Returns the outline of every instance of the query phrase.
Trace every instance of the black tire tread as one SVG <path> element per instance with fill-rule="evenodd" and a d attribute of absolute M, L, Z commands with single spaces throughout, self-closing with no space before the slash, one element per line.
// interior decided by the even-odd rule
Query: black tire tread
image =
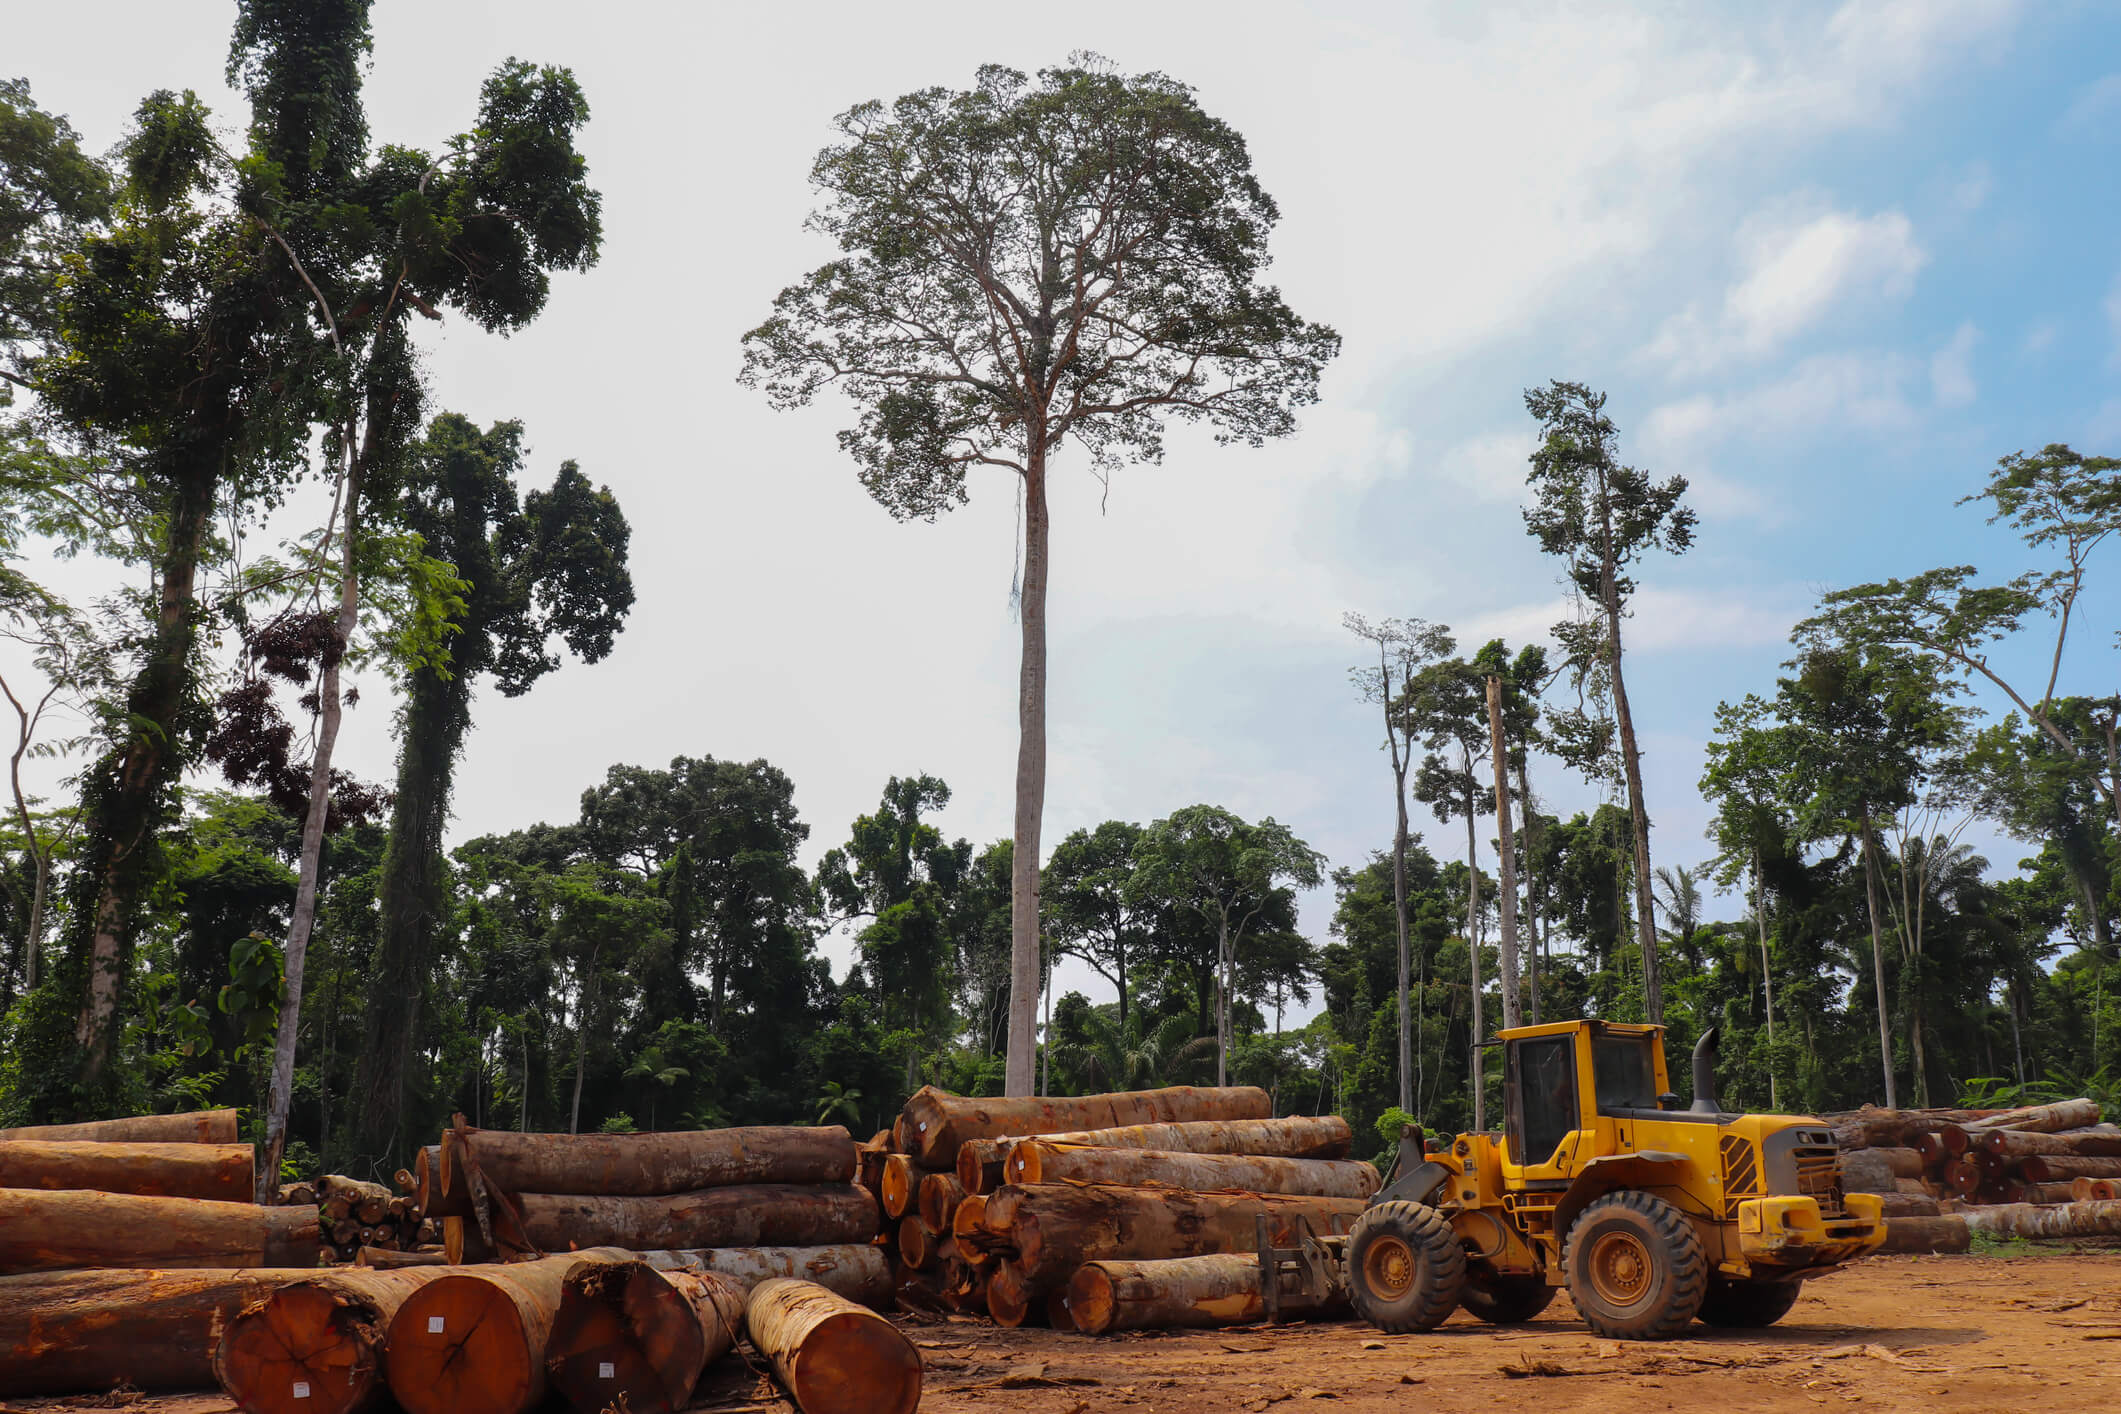
<path fill-rule="evenodd" d="M 1466 1255 L 1460 1240 L 1442 1215 L 1426 1204 L 1396 1200 L 1373 1205 L 1361 1214 L 1351 1231 L 1348 1246 L 1348 1285 L 1352 1304 L 1360 1317 L 1387 1333 L 1400 1334 L 1431 1330 L 1442 1323 L 1458 1306 L 1465 1283 Z M 1409 1300 L 1388 1304 L 1377 1301 L 1358 1278 L 1362 1236 L 1367 1230 L 1379 1227 L 1395 1228 L 1414 1249 L 1430 1279 L 1425 1285 L 1418 1282 Z"/>
<path fill-rule="evenodd" d="M 1571 1293 L 1580 1314 L 1596 1333 L 1610 1339 L 1663 1340 L 1678 1336 L 1695 1320 L 1708 1293 L 1709 1273 L 1704 1247 L 1691 1222 L 1670 1202 L 1646 1191 L 1632 1190 L 1613 1193 L 1592 1202 L 1571 1224 L 1562 1260 Z M 1662 1309 L 1627 1322 L 1615 1322 L 1600 1315 L 1594 1303 L 1577 1296 L 1577 1253 L 1582 1234 L 1603 1214 L 1616 1207 L 1628 1209 L 1644 1220 L 1675 1256 L 1671 1294 Z"/>

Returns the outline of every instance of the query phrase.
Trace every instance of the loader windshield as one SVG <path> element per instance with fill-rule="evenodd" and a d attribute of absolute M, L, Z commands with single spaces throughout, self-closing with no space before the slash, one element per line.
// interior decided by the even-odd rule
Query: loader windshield
<path fill-rule="evenodd" d="M 1593 1041 L 1593 1063 L 1598 1108 L 1602 1110 L 1623 1109 L 1656 1109 L 1657 1089 L 1652 1036 L 1597 1035 Z"/>

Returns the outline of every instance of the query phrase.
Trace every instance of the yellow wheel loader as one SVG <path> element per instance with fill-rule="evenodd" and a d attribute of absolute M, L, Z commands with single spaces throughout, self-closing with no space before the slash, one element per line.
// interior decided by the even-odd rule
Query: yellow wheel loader
<path fill-rule="evenodd" d="M 1817 1118 L 1721 1113 L 1713 1090 L 1713 1029 L 1703 1036 L 1693 1056 L 1695 1102 L 1683 1111 L 1669 1088 L 1661 1027 L 1580 1021 L 1504 1030 L 1506 1128 L 1428 1147 L 1417 1129 L 1405 1135 L 1389 1182 L 1345 1236 L 1303 1236 L 1297 1248 L 1274 1248 L 1261 1221 L 1262 1289 L 1271 1319 L 1289 1281 L 1316 1298 L 1344 1287 L 1358 1314 L 1389 1333 L 1431 1330 L 1460 1306 L 1491 1324 L 1515 1324 L 1537 1316 L 1563 1287 L 1592 1330 L 1611 1339 L 1667 1339 L 1699 1320 L 1715 1326 L 1766 1326 L 1790 1310 L 1804 1281 L 1876 1250 L 1886 1235 L 1880 1198 L 1842 1192 L 1836 1143 Z"/>

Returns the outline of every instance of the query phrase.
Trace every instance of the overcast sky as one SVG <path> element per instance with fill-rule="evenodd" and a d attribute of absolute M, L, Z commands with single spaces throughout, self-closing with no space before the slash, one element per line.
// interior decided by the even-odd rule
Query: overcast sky
<path fill-rule="evenodd" d="M 1054 503 L 1048 847 L 1074 828 L 1207 802 L 1286 822 L 1340 865 L 1388 843 L 1392 812 L 1377 723 L 1349 688 L 1344 610 L 1449 623 L 1466 643 L 1540 638 L 1563 610 L 1560 588 L 1518 517 L 1531 430 L 1521 392 L 1557 376 L 1608 389 L 1630 461 L 1691 477 L 1702 526 L 1692 553 L 1643 567 L 1628 661 L 1660 862 L 1707 858 L 1697 781 L 1716 703 L 1771 688 L 1790 627 L 1825 588 L 1962 561 L 2007 575 L 2027 566 L 2019 545 L 1956 501 L 2005 453 L 2060 440 L 2110 455 L 2121 436 L 2121 9 L 2099 4 L 1865 0 L 1835 5 L 1074 4 L 1065 13 L 1003 5 L 682 5 L 378 0 L 367 103 L 375 139 L 431 147 L 469 123 L 480 78 L 509 55 L 573 67 L 594 109 L 583 142 L 606 214 L 601 266 L 560 280 L 544 318 L 509 341 L 453 323 L 429 344 L 435 406 L 526 423 L 535 482 L 569 457 L 617 493 L 631 521 L 638 606 L 610 661 L 560 671 L 517 702 L 485 694 L 458 786 L 455 838 L 567 818 L 610 763 L 664 764 L 676 754 L 768 759 L 793 777 L 815 859 L 895 774 L 935 773 L 956 792 L 943 826 L 982 843 L 1009 833 L 1015 747 L 1014 484 L 996 472 L 935 526 L 898 524 L 868 499 L 834 442 L 844 404 L 779 415 L 735 382 L 741 334 L 827 252 L 802 231 L 810 164 L 839 110 L 929 85 L 966 86 L 983 61 L 1034 70 L 1080 48 L 1179 78 L 1242 133 L 1282 214 L 1271 275 L 1300 314 L 1338 327 L 1346 346 L 1295 439 L 1255 452 L 1179 435 L 1163 466 L 1125 470 L 1106 489 L 1064 461 Z M 222 0 L 12 6 L 1 64 L 103 149 L 150 89 L 191 87 L 240 125 L 221 74 L 234 7 Z M 350 766 L 374 779 L 394 769 L 385 683 L 372 682 L 341 743 Z M 2063 690 L 2112 691 L 2113 644 L 2086 638 L 2064 666 Z M 1546 762 L 1533 780 L 1550 810 L 1592 807 L 1599 794 Z M 2108 566 L 2091 619 L 2114 623 L 2116 567 Z M 1304 921 L 1324 941 L 1332 900 L 1321 890 Z M 1425 821 L 1430 847 L 1448 856 L 1462 836 Z M 1987 839 L 2001 867 L 2026 851 Z"/>

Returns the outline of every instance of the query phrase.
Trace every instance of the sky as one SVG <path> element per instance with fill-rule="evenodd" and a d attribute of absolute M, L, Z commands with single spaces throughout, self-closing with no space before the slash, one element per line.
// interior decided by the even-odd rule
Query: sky
<path fill-rule="evenodd" d="M 1341 866 L 1389 844 L 1393 808 L 1379 722 L 1347 681 L 1361 654 L 1341 615 L 1415 616 L 1452 626 L 1464 647 L 1540 640 L 1567 611 L 1556 569 L 1522 529 L 1528 388 L 1561 377 L 1607 390 L 1630 463 L 1688 478 L 1701 525 L 1690 553 L 1646 562 L 1626 642 L 1658 863 L 1697 864 L 1711 855 L 1697 783 L 1717 703 L 1771 690 L 1792 627 L 1826 589 L 1962 562 L 2002 579 L 2033 564 L 2009 531 L 1958 505 L 2002 455 L 2056 441 L 2111 455 L 2121 444 L 2121 10 L 2106 4 L 1899 0 L 1793 5 L 1082 3 L 1053 11 L 986 4 L 755 5 L 378 0 L 367 102 L 374 139 L 432 148 L 469 123 L 481 77 L 510 55 L 573 68 L 593 108 L 581 142 L 605 205 L 602 263 L 558 280 L 545 316 L 508 340 L 453 322 L 427 340 L 435 407 L 526 422 L 532 483 L 570 457 L 617 494 L 630 520 L 638 604 L 610 660 L 562 669 L 518 701 L 485 693 L 458 780 L 454 839 L 568 818 L 610 764 L 663 765 L 677 755 L 770 760 L 793 778 L 814 861 L 896 774 L 933 773 L 955 792 L 941 826 L 981 844 L 1009 834 L 1015 757 L 1014 482 L 997 471 L 936 524 L 900 524 L 867 497 L 835 442 L 845 403 L 780 414 L 736 381 L 742 334 L 831 250 L 803 230 L 810 164 L 842 109 L 933 85 L 965 87 L 988 61 L 1030 71 L 1091 49 L 1122 70 L 1168 72 L 1241 133 L 1281 214 L 1269 275 L 1300 315 L 1338 328 L 1345 346 L 1296 436 L 1256 451 L 1177 434 L 1162 465 L 1124 469 L 1105 487 L 1064 456 L 1054 475 L 1047 843 L 1111 817 L 1145 822 L 1197 801 L 1280 820 Z M 224 85 L 228 0 L 79 1 L 12 14 L 1 66 L 104 149 L 151 89 L 195 88 L 234 133 L 244 110 Z M 388 683 L 376 679 L 346 722 L 341 759 L 371 780 L 394 773 Z M 2062 691 L 2112 691 L 2114 644 L 2081 636 L 2063 666 Z M 1602 793 L 1544 760 L 1532 780 L 1546 810 L 1591 809 Z M 2116 622 L 2121 548 L 2110 548 L 2086 618 Z M 1303 900 L 1306 931 L 1327 940 L 1328 888 Z M 1462 852 L 1462 834 L 1419 821 L 1434 853 Z M 2029 851 L 1975 831 L 2002 870 Z M 1059 981 L 1102 1000 L 1110 989 L 1072 965 Z M 2030 671 L 2047 639 L 2004 650 Z"/>

